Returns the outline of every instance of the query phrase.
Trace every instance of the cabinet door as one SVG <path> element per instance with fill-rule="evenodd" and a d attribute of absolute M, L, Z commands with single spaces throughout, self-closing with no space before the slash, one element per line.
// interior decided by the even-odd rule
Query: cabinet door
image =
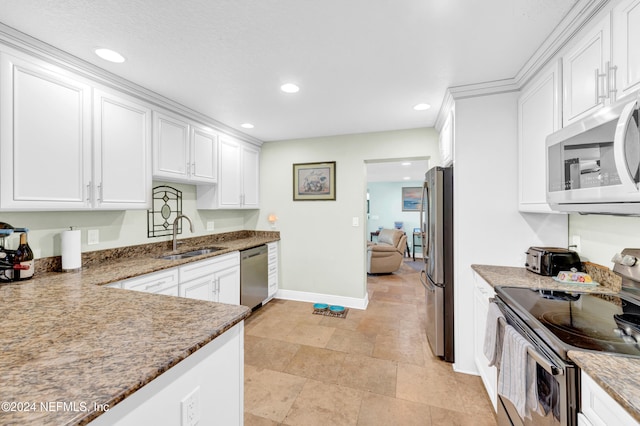
<path fill-rule="evenodd" d="M 186 283 L 180 283 L 179 290 L 179 295 L 183 297 L 208 301 L 217 301 L 217 289 L 215 285 L 215 278 L 213 274 L 198 278 Z"/>
<path fill-rule="evenodd" d="M 0 56 L 0 135 L 0 205 L 1 209 L 26 210 L 84 209 L 89 207 L 87 186 L 91 178 L 91 87 L 62 70 L 35 59 L 31 62 L 3 52 Z"/>
<path fill-rule="evenodd" d="M 563 74 L 563 125 L 565 126 L 586 116 L 608 103 L 609 99 L 605 97 L 606 75 L 608 71 L 605 67 L 611 60 L 611 48 L 610 43 L 611 35 L 610 15 L 608 14 L 600 22 L 583 36 L 562 58 Z"/>
<path fill-rule="evenodd" d="M 218 142 L 218 138 L 216 134 L 203 128 L 191 125 L 191 168 L 190 181 L 198 183 L 217 183 Z"/>
<path fill-rule="evenodd" d="M 243 146 L 242 151 L 242 172 L 243 182 L 242 193 L 242 208 L 259 208 L 259 150 L 249 146 Z"/>
<path fill-rule="evenodd" d="M 218 293 L 218 302 L 239 305 L 240 303 L 240 268 L 239 265 L 220 270 L 221 271 L 216 272 L 216 276 Z"/>
<path fill-rule="evenodd" d="M 242 187 L 241 164 L 241 147 L 238 143 L 225 137 L 221 137 L 219 146 L 220 150 L 219 157 L 218 208 L 239 208 L 241 204 L 241 191 Z"/>
<path fill-rule="evenodd" d="M 624 0 L 613 11 L 613 61 L 617 68 L 615 77 L 616 93 L 618 98 L 628 95 L 640 88 L 640 49 L 637 48 L 640 41 L 640 0 Z"/>
<path fill-rule="evenodd" d="M 153 146 L 153 176 L 157 178 L 164 178 L 170 180 L 186 181 L 188 179 L 191 162 L 189 158 L 189 125 L 184 121 L 176 117 L 154 111 L 153 116 L 154 127 Z"/>
<path fill-rule="evenodd" d="M 116 209 L 146 209 L 150 207 L 151 193 L 151 170 L 150 166 L 151 154 L 151 110 L 144 106 L 120 95 L 106 92 L 96 89 L 94 95 L 95 103 L 94 134 L 94 158 L 95 205 L 99 208 Z"/>
<path fill-rule="evenodd" d="M 559 64 L 557 61 L 549 68 L 542 72 L 538 78 L 524 89 L 518 101 L 518 107 L 519 176 L 519 211 L 547 212 L 551 211 L 546 199 L 546 136 L 559 129 L 560 119 L 559 103 L 560 83 L 560 75 Z"/>

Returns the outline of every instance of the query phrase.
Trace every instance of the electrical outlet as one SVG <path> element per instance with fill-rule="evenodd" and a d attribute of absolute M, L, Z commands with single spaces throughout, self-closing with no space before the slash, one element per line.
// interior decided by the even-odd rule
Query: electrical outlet
<path fill-rule="evenodd" d="M 577 252 L 580 253 L 581 249 L 581 237 L 578 235 L 572 235 L 571 240 L 569 247 L 571 249 L 572 249 Z"/>
<path fill-rule="evenodd" d="M 200 410 L 200 389 L 198 385 L 194 390 L 181 400 L 181 409 L 182 419 L 181 426 L 195 426 L 199 423 L 201 415 Z"/>
<path fill-rule="evenodd" d="M 353 217 L 352 220 L 352 226 L 354 227 L 358 227 L 359 225 L 359 217 Z"/>
<path fill-rule="evenodd" d="M 95 229 L 91 230 L 88 230 L 87 237 L 87 243 L 88 245 L 92 245 L 99 244 L 99 230 Z"/>
<path fill-rule="evenodd" d="M 207 221 L 206 226 L 207 231 L 214 231 L 214 222 L 212 219 L 211 221 Z"/>

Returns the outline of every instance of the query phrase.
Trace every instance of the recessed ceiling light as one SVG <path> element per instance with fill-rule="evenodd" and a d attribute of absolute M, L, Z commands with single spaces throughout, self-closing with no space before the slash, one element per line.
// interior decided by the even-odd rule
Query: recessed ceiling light
<path fill-rule="evenodd" d="M 429 104 L 423 103 L 421 103 L 414 106 L 413 109 L 417 111 L 421 111 L 429 109 L 431 107 Z"/>
<path fill-rule="evenodd" d="M 407 176 L 402 179 L 404 180 L 410 180 L 411 178 Z"/>
<path fill-rule="evenodd" d="M 125 61 L 125 58 L 119 53 L 112 50 L 103 48 L 100 48 L 95 50 L 96 55 L 105 60 L 116 63 L 121 63 Z"/>
<path fill-rule="evenodd" d="M 402 162 L 401 165 L 404 166 L 410 166 L 411 164 L 411 162 Z"/>
<path fill-rule="evenodd" d="M 250 129 L 254 128 L 254 125 L 250 123 L 244 123 L 240 125 L 242 126 L 241 127 L 245 128 L 246 129 Z"/>
<path fill-rule="evenodd" d="M 284 84 L 280 87 L 283 92 L 290 93 L 297 93 L 300 89 L 298 86 L 292 83 L 287 83 L 285 84 Z"/>

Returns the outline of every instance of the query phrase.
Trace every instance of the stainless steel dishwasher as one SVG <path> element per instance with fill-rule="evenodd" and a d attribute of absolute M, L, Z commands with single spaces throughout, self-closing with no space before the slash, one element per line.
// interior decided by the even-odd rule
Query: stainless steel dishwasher
<path fill-rule="evenodd" d="M 240 297 L 240 303 L 253 309 L 260 306 L 267 297 L 268 293 L 268 249 L 266 245 L 262 245 L 257 247 L 241 251 L 240 254 L 240 280 L 241 284 Z"/>

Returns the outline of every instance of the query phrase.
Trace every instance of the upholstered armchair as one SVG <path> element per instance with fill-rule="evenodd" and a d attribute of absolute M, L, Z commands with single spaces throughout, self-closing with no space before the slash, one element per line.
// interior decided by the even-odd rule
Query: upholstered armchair
<path fill-rule="evenodd" d="M 380 273 L 390 273 L 399 269 L 401 265 L 406 247 L 406 236 L 403 231 L 395 229 L 382 229 L 379 233 L 377 243 L 368 243 L 367 248 L 367 272 L 371 274 Z"/>

